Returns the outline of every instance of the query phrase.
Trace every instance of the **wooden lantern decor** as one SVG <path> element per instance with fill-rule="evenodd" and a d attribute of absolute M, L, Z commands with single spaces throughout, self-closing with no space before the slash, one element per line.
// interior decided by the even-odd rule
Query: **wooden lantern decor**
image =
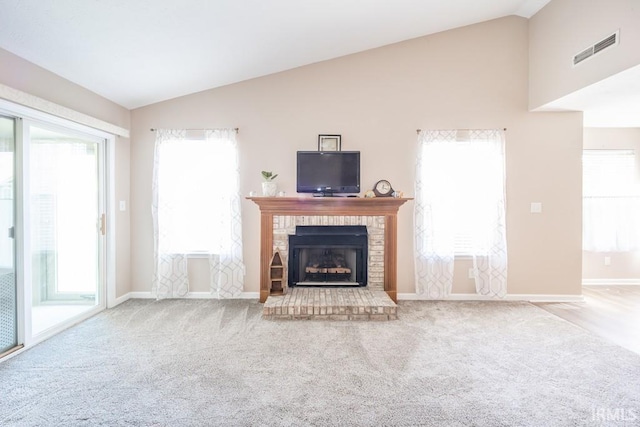
<path fill-rule="evenodd" d="M 279 251 L 276 251 L 273 256 L 271 260 L 269 269 L 270 291 L 270 295 L 283 295 L 285 292 L 285 286 L 284 282 L 285 278 L 284 272 L 284 268 L 281 255 L 280 255 Z"/>

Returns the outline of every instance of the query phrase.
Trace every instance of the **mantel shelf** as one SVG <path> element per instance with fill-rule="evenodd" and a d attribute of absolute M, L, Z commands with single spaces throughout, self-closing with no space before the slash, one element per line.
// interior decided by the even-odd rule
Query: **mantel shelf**
<path fill-rule="evenodd" d="M 314 215 L 319 214 L 372 216 L 396 214 L 400 206 L 413 198 L 395 198 L 387 197 L 371 198 L 349 197 L 247 197 L 247 199 L 252 201 L 258 205 L 263 213 L 270 213 L 278 215 Z"/>

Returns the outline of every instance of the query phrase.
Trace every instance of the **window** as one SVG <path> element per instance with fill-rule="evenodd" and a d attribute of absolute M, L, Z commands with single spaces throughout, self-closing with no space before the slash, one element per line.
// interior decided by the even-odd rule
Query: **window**
<path fill-rule="evenodd" d="M 155 270 L 153 280 L 153 288 L 158 298 L 184 297 L 189 292 L 188 267 L 188 257 L 194 255 L 206 256 L 209 260 L 211 291 L 219 298 L 231 298 L 239 296 L 243 289 L 245 270 L 242 255 L 242 235 L 238 164 L 237 160 L 236 129 L 215 129 L 200 131 L 181 129 L 158 129 L 156 136 L 153 177 L 152 200 Z"/>
<path fill-rule="evenodd" d="M 583 249 L 587 251 L 607 252 L 612 251 L 630 251 L 640 249 L 640 200 L 639 196 L 635 154 L 633 150 L 583 150 Z"/>
<path fill-rule="evenodd" d="M 477 293 L 485 296 L 501 298 L 507 294 L 507 254 L 505 212 L 504 134 L 502 130 L 485 130 L 438 130 L 419 132 L 418 157 L 416 178 L 415 227 L 415 268 L 417 292 L 433 299 L 444 298 L 452 292 L 455 256 L 470 256 L 473 261 L 473 274 Z"/>
<path fill-rule="evenodd" d="M 158 232 L 161 237 L 158 241 L 158 250 L 163 253 L 188 254 L 214 254 L 219 252 L 221 241 L 225 236 L 224 227 L 230 223 L 225 220 L 229 211 L 229 199 L 237 194 L 237 156 L 235 144 L 223 138 L 190 137 L 188 132 L 184 138 L 177 137 L 164 140 L 157 148 L 157 174 Z"/>
<path fill-rule="evenodd" d="M 421 146 L 422 166 L 419 171 L 421 175 L 423 193 L 432 203 L 431 213 L 434 227 L 438 227 L 439 231 L 433 237 L 424 241 L 427 251 L 434 253 L 443 253 L 451 250 L 451 244 L 455 255 L 478 255 L 488 253 L 493 243 L 495 225 L 499 220 L 500 214 L 496 203 L 504 199 L 504 163 L 503 152 L 492 144 L 482 140 L 470 140 L 454 131 L 455 137 L 450 140 L 435 141 Z"/>

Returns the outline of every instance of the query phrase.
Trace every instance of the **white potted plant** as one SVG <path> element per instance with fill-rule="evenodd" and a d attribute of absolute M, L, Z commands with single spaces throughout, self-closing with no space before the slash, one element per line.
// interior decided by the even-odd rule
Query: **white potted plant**
<path fill-rule="evenodd" d="M 261 173 L 264 180 L 262 183 L 262 192 L 264 197 L 275 197 L 277 193 L 277 183 L 274 182 L 274 179 L 279 175 L 273 173 L 269 171 L 262 171 Z"/>

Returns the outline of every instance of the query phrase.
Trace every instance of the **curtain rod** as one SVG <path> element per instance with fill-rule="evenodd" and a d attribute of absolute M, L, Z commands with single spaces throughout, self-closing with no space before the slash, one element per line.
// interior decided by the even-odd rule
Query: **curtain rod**
<path fill-rule="evenodd" d="M 479 130 L 477 129 L 453 129 L 451 130 L 456 130 L 456 131 L 460 130 L 462 131 L 466 131 Z M 422 130 L 423 129 L 418 129 L 415 131 L 419 134 Z M 507 131 L 507 128 L 503 128 L 503 131 Z"/>
<path fill-rule="evenodd" d="M 211 129 L 185 129 L 183 130 L 190 131 L 198 131 L 213 130 Z M 158 130 L 157 128 L 151 128 L 150 131 L 154 132 Z M 236 131 L 236 133 L 239 133 L 239 127 L 238 129 L 237 127 L 232 129 Z"/>

